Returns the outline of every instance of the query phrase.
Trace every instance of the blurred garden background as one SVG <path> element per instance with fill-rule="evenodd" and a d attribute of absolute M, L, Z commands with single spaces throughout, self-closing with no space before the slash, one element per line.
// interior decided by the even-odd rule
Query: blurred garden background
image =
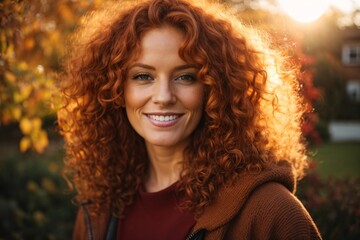
<path fill-rule="evenodd" d="M 63 142 L 57 131 L 56 122 L 56 110 L 59 104 L 55 85 L 60 81 L 61 57 L 66 53 L 67 39 L 86 12 L 96 9 L 104 0 L 0 0 L 0 217 L 0 239 L 70 239 L 76 209 L 71 203 L 72 193 L 68 193 L 66 184 L 62 177 L 63 155 Z M 236 15 L 248 24 L 267 32 L 275 44 L 280 44 L 292 57 L 288 60 L 301 66 L 298 78 L 301 87 L 299 91 L 304 95 L 308 112 L 304 117 L 303 132 L 308 144 L 309 154 L 312 160 L 307 176 L 299 182 L 297 194 L 314 219 L 324 239 L 360 239 L 360 37 L 360 0 L 334 0 L 300 1 L 308 4 L 301 13 L 301 7 L 296 5 L 294 14 L 284 2 L 295 4 L 296 0 L 228 0 L 223 2 L 229 5 Z M 323 10 L 309 20 L 303 17 L 312 15 L 309 9 Z"/>

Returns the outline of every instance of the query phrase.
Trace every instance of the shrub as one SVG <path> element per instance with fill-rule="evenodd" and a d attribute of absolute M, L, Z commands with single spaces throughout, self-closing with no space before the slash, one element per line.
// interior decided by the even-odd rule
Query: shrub
<path fill-rule="evenodd" d="M 41 155 L 35 153 L 19 154 L 1 154 L 0 169 L 0 215 L 3 219 L 0 223 L 0 239 L 70 239 L 72 229 L 75 215 L 75 210 L 70 201 L 71 196 L 64 193 L 65 183 L 61 175 L 62 161 L 61 163 L 62 152 L 59 148 L 54 153 Z M 4 155 L 9 156 L 4 158 Z"/>
<path fill-rule="evenodd" d="M 338 179 L 332 178 L 322 179 L 316 172 L 312 172 L 300 182 L 297 195 L 307 209 L 317 225 L 324 239 L 332 240 L 343 239 L 351 240 L 360 239 L 360 177 L 349 179 Z"/>

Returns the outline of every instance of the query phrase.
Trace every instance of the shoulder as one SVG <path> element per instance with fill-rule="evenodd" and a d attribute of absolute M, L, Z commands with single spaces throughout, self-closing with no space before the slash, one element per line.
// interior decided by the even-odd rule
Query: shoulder
<path fill-rule="evenodd" d="M 300 201 L 283 185 L 275 182 L 269 182 L 255 189 L 251 195 L 250 194 L 242 210 L 234 220 L 234 227 L 238 224 L 245 224 L 248 228 L 249 232 L 256 233 L 257 237 L 252 236 L 248 239 L 320 239 L 318 231 L 311 217 Z"/>
<path fill-rule="evenodd" d="M 268 215 L 272 216 L 273 221 L 278 220 L 288 220 L 291 218 L 305 217 L 310 216 L 306 210 L 303 206 L 301 202 L 296 198 L 294 194 L 289 191 L 286 187 L 278 183 L 271 182 L 263 185 L 254 190 L 254 191 L 249 197 L 245 205 L 243 210 L 248 209 L 256 212 L 260 215 Z"/>

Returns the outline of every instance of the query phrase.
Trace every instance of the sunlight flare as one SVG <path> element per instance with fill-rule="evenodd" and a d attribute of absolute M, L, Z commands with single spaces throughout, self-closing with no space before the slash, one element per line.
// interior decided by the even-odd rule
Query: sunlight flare
<path fill-rule="evenodd" d="M 307 23 L 314 21 L 320 17 L 326 11 L 329 6 L 329 0 L 318 0 L 314 1 L 306 0 L 279 0 L 279 2 L 282 8 L 287 14 L 298 22 Z"/>

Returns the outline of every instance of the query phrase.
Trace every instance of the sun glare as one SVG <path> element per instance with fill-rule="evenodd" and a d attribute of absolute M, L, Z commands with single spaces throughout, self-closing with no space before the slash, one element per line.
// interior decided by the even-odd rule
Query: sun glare
<path fill-rule="evenodd" d="M 279 0 L 279 2 L 283 10 L 291 17 L 297 21 L 304 23 L 312 22 L 313 21 L 317 19 L 326 11 L 329 6 L 329 1 L 331 0 Z"/>

